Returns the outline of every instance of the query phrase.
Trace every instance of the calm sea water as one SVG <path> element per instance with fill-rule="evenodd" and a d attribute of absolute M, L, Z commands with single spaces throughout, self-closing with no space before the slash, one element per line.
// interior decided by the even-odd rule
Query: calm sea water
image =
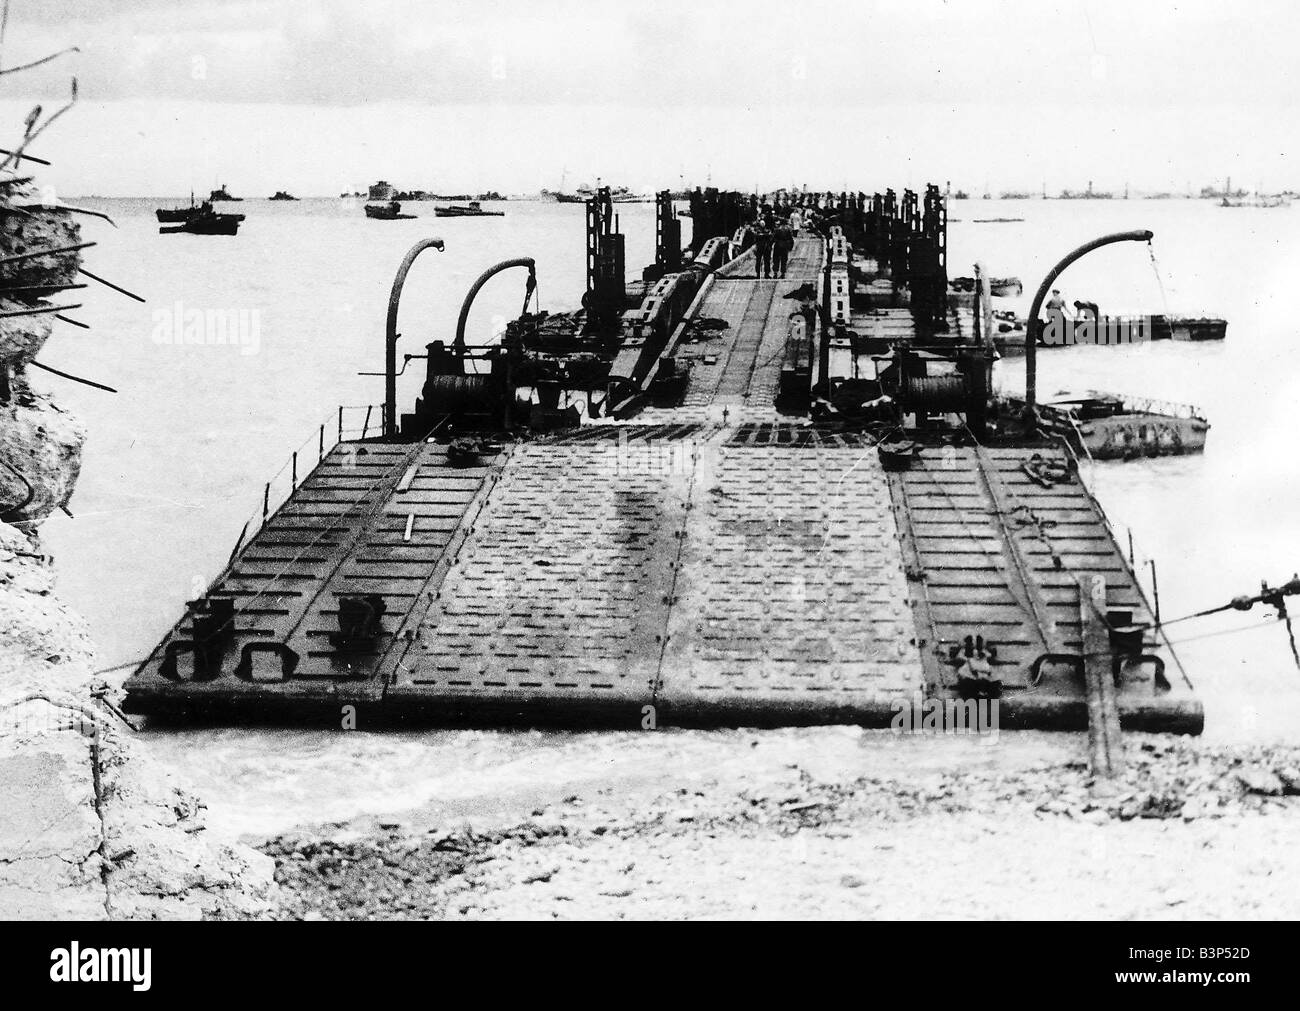
<path fill-rule="evenodd" d="M 43 531 L 56 556 L 62 594 L 89 620 L 104 667 L 144 655 L 223 564 L 244 521 L 259 508 L 262 484 L 325 423 L 332 425 L 337 405 L 380 403 L 383 379 L 357 374 L 382 369 L 384 320 L 391 276 L 406 250 L 421 237 L 441 235 L 448 251 L 425 253 L 407 283 L 401 350 L 418 353 L 429 339 L 450 339 L 465 290 L 485 267 L 510 256 L 536 257 L 543 308 L 573 308 L 584 285 L 583 207 L 511 201 L 503 218 L 433 219 L 431 204 L 408 204 L 422 218 L 388 223 L 365 220 L 359 200 L 245 201 L 229 208 L 249 215 L 237 237 L 159 236 L 152 212 L 169 201 L 86 200 L 113 215 L 119 227 L 88 221 L 88 268 L 148 298 L 145 306 L 96 286 L 76 294 L 90 332 L 64 328 L 52 339 L 42 361 L 119 388 L 115 396 L 40 374 L 35 379 L 85 420 L 90 432 L 71 519 L 55 515 Z M 1025 309 L 1036 283 L 1057 259 L 1081 242 L 1118 229 L 1151 228 L 1155 263 L 1144 244 L 1124 244 L 1093 253 L 1061 277 L 1064 296 L 1097 301 L 1105 312 L 1211 315 L 1229 319 L 1228 342 L 1055 350 L 1040 355 L 1040 391 L 1089 388 L 1195 403 L 1205 409 L 1213 426 L 1204 456 L 1095 465 L 1092 484 L 1123 539 L 1131 528 L 1140 558 L 1157 561 L 1161 606 L 1166 619 L 1215 605 L 1300 570 L 1300 459 L 1291 442 L 1300 388 L 1292 294 L 1300 266 L 1300 209 L 1222 209 L 1200 201 L 975 201 L 952 202 L 948 272 L 967 275 L 977 259 L 994 275 L 1019 275 L 1029 291 L 1006 306 Z M 156 751 L 198 777 L 216 814 L 250 831 L 361 810 L 387 810 L 450 792 L 488 796 L 547 767 L 598 770 L 628 744 L 617 735 L 442 733 L 378 736 L 255 730 L 151 733 Z M 1180 657 L 1207 706 L 1207 736 L 1228 740 L 1293 738 L 1300 729 L 1300 678 L 1282 625 L 1257 610 L 1171 626 Z M 245 344 L 170 344 L 169 321 L 191 310 L 223 312 L 245 325 Z M 483 337 L 520 309 L 523 271 L 496 278 L 476 302 L 470 337 Z M 636 271 L 653 256 L 653 206 L 622 206 L 629 269 Z M 707 767 L 729 736 L 673 734 L 677 765 Z M 1023 387 L 1023 363 L 1013 359 L 999 365 L 999 382 L 1012 391 Z M 400 382 L 399 401 L 412 403 L 420 384 L 417 361 Z M 1022 223 L 976 223 L 993 217 L 1023 218 Z"/>

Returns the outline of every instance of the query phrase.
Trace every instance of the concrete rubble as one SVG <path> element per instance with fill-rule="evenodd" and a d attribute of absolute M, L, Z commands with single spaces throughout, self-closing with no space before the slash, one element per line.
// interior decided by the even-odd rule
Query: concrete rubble
<path fill-rule="evenodd" d="M 248 848 L 213 839 L 205 826 L 203 805 L 172 774 L 154 762 L 115 708 L 110 691 L 93 677 L 93 650 L 83 622 L 55 596 L 52 560 L 43 550 L 36 531 L 41 521 L 70 500 L 79 472 L 85 432 L 78 419 L 28 384 L 27 370 L 50 336 L 54 315 L 49 311 L 51 287 L 76 281 L 81 255 L 76 251 L 26 258 L 6 265 L 4 278 L 10 293 L 0 304 L 0 320 L 0 460 L 0 788 L 7 812 L 0 820 L 0 918 L 123 919 L 255 917 L 267 910 L 273 862 Z M 79 244 L 80 228 L 67 209 L 46 206 L 31 187 L 0 170 L 4 199 L 0 203 L 0 257 Z"/>

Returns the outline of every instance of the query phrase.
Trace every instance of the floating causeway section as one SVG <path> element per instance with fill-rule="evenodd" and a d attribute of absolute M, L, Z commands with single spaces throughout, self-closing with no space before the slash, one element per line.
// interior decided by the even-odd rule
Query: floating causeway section
<path fill-rule="evenodd" d="M 928 695 L 951 696 L 957 684 L 950 650 L 969 636 L 982 636 L 997 649 L 994 667 L 1004 687 L 1000 710 L 1005 726 L 1080 727 L 1087 725 L 1086 706 L 1080 691 L 1086 603 L 1079 581 L 1085 574 L 1104 576 L 1110 621 L 1118 625 L 1150 626 L 1155 619 L 1131 568 L 1118 547 L 1100 507 L 1076 474 L 1047 488 L 1025 470 L 1034 457 L 1069 466 L 1062 452 L 1041 448 L 926 447 L 909 470 L 888 475 Z M 1125 664 L 1118 670 L 1120 719 L 1128 729 L 1198 729 L 1202 711 L 1164 638 L 1148 631 L 1137 633 L 1144 662 Z"/>
<path fill-rule="evenodd" d="M 761 432 L 719 427 L 606 425 L 516 450 L 404 653 L 393 653 L 387 699 L 413 711 L 480 717 L 542 712 L 639 724 L 648 705 L 673 723 L 889 722 L 891 700 L 901 691 L 920 691 L 922 681 L 887 485 L 877 467 L 850 469 L 867 451 L 865 446 L 810 443 L 785 430 Z M 836 514 L 844 499 L 868 505 L 875 521 L 863 524 Z"/>
<path fill-rule="evenodd" d="M 872 435 L 820 427 L 777 410 L 778 383 L 803 324 L 788 294 L 804 285 L 823 286 L 824 242 L 800 236 L 785 279 L 757 279 L 749 252 L 710 274 L 664 352 L 691 363 L 676 401 L 519 442 L 485 445 L 467 457 L 442 441 L 349 441 L 335 446 L 249 541 L 128 682 L 128 709 L 143 712 L 338 719 L 340 706 L 356 706 L 359 721 L 604 726 L 853 723 L 887 727 L 904 702 L 958 697 L 968 640 L 981 644 L 1001 689 L 1001 726 L 1086 728 L 1086 641 L 1110 640 L 1127 658 L 1114 669 L 1120 720 L 1128 727 L 1199 732 L 1202 711 L 1167 644 L 1150 630 L 1152 612 L 1098 505 L 1061 451 L 1039 446 L 925 445 L 907 470 L 886 471 Z M 890 305 L 887 281 L 855 303 L 843 269 L 831 272 L 839 321 L 870 337 L 908 340 L 911 316 Z M 859 372 L 865 359 L 845 336 L 830 365 Z M 1104 625 L 1080 583 L 1093 574 L 1105 578 Z M 1043 462 L 1063 464 L 1042 481 Z"/>

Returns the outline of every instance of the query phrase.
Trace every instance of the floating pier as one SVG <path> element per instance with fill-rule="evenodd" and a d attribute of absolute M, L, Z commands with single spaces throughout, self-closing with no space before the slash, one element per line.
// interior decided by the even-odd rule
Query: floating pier
<path fill-rule="evenodd" d="M 1199 733 L 1203 714 L 1099 505 L 1084 485 L 1071 450 L 990 415 L 989 374 L 994 354 L 979 295 L 961 305 L 947 296 L 944 203 L 933 186 L 924 194 L 776 195 L 774 213 L 800 208 L 813 220 L 795 237 L 785 278 L 759 278 L 750 222 L 765 211 L 753 197 L 709 191 L 691 195 L 694 241 L 683 251 L 672 199 L 659 194 L 657 259 L 634 286 L 623 283 L 622 240 L 606 193 L 588 203 L 588 290 L 581 315 L 560 319 L 525 313 L 498 346 L 430 343 L 423 395 L 410 413 L 386 403 L 382 435 L 320 444 L 315 465 L 240 543 L 230 563 L 127 682 L 130 711 L 209 719 L 337 719 L 341 706 L 356 706 L 359 722 L 604 726 L 854 724 L 889 727 L 905 704 L 998 698 L 1003 726 L 1082 729 L 1102 683 L 1124 727 Z M 879 445 L 888 433 L 914 447 L 910 455 L 882 457 Z"/>

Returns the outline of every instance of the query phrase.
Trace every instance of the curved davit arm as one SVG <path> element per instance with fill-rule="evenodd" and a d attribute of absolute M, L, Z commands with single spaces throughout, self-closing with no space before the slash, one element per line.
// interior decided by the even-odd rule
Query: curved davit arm
<path fill-rule="evenodd" d="M 531 297 L 536 287 L 536 278 L 535 259 L 528 257 L 504 260 L 490 267 L 479 276 L 469 290 L 461 307 L 453 348 L 458 355 L 463 354 L 465 347 L 464 335 L 470 311 L 478 293 L 488 280 L 497 274 L 515 267 L 526 267 L 528 271 L 524 303 L 522 312 L 526 312 Z"/>
<path fill-rule="evenodd" d="M 1032 411 L 1036 402 L 1036 348 L 1040 332 L 1039 314 L 1043 302 L 1052 285 L 1063 271 L 1087 253 L 1106 245 L 1126 241 L 1138 241 L 1149 242 L 1154 235 L 1150 230 L 1137 230 L 1109 234 L 1093 240 L 1076 248 L 1059 261 L 1046 276 L 1036 292 L 1029 314 L 1026 337 L 1026 404 Z"/>
<path fill-rule="evenodd" d="M 408 251 L 396 273 L 390 295 L 386 326 L 385 395 L 383 426 L 383 435 L 388 438 L 397 434 L 396 393 L 396 346 L 398 338 L 397 323 L 401 295 L 407 275 L 416 258 L 426 249 L 433 248 L 443 252 L 446 246 L 441 238 L 434 237 L 419 241 Z"/>

